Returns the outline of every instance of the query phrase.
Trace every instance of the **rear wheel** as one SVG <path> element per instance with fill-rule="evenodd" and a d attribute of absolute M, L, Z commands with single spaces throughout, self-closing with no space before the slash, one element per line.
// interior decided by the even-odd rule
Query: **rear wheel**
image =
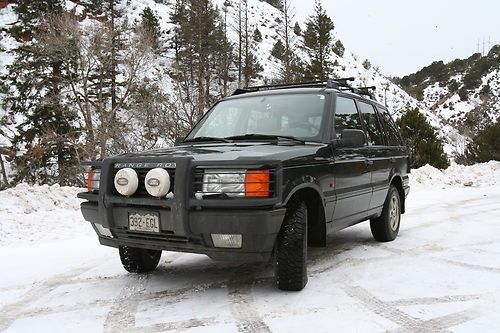
<path fill-rule="evenodd" d="M 391 184 L 383 209 L 382 214 L 379 218 L 371 219 L 370 224 L 372 234 L 376 241 L 385 242 L 394 240 L 397 236 L 399 231 L 401 218 L 401 198 L 399 192 L 395 186 Z"/>
<path fill-rule="evenodd" d="M 119 249 L 120 258 L 123 266 L 128 272 L 135 273 L 143 273 L 152 272 L 157 266 L 159 262 L 161 255 L 162 250 L 153 250 L 124 246 L 120 246 Z"/>
<path fill-rule="evenodd" d="M 299 291 L 303 289 L 307 283 L 307 208 L 306 203 L 298 199 L 294 199 L 288 206 L 282 229 L 278 237 L 275 252 L 275 271 L 276 283 L 279 289 L 291 291 Z"/>

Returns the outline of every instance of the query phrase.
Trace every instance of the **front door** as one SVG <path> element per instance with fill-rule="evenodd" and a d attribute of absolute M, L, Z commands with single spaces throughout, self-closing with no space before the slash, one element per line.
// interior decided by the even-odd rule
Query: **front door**
<path fill-rule="evenodd" d="M 333 219 L 334 229 L 340 229 L 356 221 L 361 215 L 368 210 L 372 193 L 371 180 L 371 173 L 368 160 L 368 146 L 356 148 L 337 148 L 333 149 L 333 160 L 331 164 L 331 169 L 334 176 L 334 183 L 336 203 L 332 219 Z M 344 129 L 358 129 L 363 130 L 360 115 L 356 106 L 355 102 L 352 98 L 341 96 L 337 96 L 335 105 L 334 122 L 334 134 L 335 138 L 340 138 L 341 134 Z"/>

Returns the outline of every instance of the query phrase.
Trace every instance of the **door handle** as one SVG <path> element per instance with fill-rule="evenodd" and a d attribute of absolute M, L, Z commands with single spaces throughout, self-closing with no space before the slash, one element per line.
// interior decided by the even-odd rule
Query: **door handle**
<path fill-rule="evenodd" d="M 367 166 L 372 165 L 374 164 L 373 160 L 366 159 L 365 162 L 365 163 Z"/>

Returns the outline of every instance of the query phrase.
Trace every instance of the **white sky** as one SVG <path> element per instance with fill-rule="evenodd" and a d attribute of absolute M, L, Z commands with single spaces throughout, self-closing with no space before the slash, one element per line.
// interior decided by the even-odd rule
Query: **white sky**
<path fill-rule="evenodd" d="M 489 36 L 491 40 L 491 46 L 500 43 L 500 0 L 477 0 L 473 1 L 457 0 L 421 0 L 417 1 L 385 0 L 323 0 L 323 6 L 334 22 L 336 34 L 349 49 L 361 58 L 367 58 L 375 65 L 379 65 L 384 74 L 400 76 L 414 72 L 437 60 L 449 61 L 458 58 L 465 58 L 476 52 L 478 39 L 485 40 L 487 49 Z M 313 0 L 293 0 L 297 20 L 303 22 L 313 11 Z"/>

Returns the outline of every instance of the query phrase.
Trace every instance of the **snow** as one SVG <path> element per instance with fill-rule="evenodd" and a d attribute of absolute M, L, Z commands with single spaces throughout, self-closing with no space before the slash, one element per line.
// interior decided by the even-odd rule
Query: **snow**
<path fill-rule="evenodd" d="M 410 183 L 412 189 L 447 188 L 477 187 L 492 186 L 500 185 L 500 162 L 496 161 L 491 161 L 487 163 L 482 163 L 470 166 L 466 166 L 455 164 L 451 165 L 448 169 L 442 171 L 429 165 L 411 171 Z"/>
<path fill-rule="evenodd" d="M 92 235 L 94 231 L 88 228 L 88 224 L 83 222 L 79 210 L 79 204 L 80 200 L 76 199 L 76 193 L 84 191 L 80 188 L 64 187 L 57 185 L 29 186 L 25 184 L 20 184 L 14 188 L 0 191 L 0 214 L 1 218 L 0 241 L 1 246 L 20 246 L 63 239 L 68 239 L 80 235 Z"/>
<path fill-rule="evenodd" d="M 411 171 L 411 188 L 399 237 L 392 243 L 377 243 L 372 239 L 368 225 L 364 223 L 329 236 L 326 248 L 310 249 L 308 259 L 309 283 L 303 291 L 296 293 L 279 291 L 274 287 L 272 266 L 265 264 L 246 264 L 215 262 L 202 255 L 164 252 L 158 269 L 152 274 L 136 275 L 126 273 L 121 266 L 116 249 L 100 246 L 92 228 L 81 216 L 76 195 L 82 189 L 56 186 L 30 186 L 23 184 L 0 193 L 0 332 L 114 332 L 129 331 L 146 332 L 169 331 L 210 332 L 330 332 L 333 324 L 341 332 L 415 331 L 431 332 L 445 330 L 456 332 L 496 332 L 499 324 L 500 300 L 500 218 L 500 162 L 491 162 L 469 166 L 454 165 L 442 171 L 427 166 Z"/>

